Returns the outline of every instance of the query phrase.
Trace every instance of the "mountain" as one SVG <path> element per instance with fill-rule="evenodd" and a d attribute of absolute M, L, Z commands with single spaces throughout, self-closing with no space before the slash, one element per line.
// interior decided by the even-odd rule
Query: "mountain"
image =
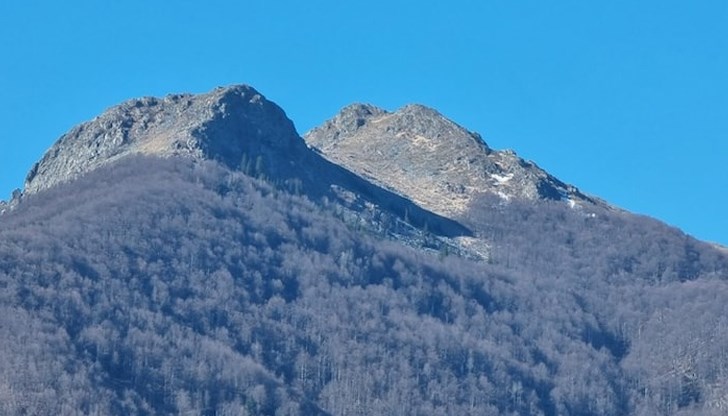
<path fill-rule="evenodd" d="M 376 205 L 395 217 L 407 217 L 411 224 L 428 224 L 430 231 L 446 237 L 468 236 L 471 232 L 456 222 L 423 209 L 402 196 L 368 182 L 308 149 L 281 108 L 265 98 L 251 86 L 237 85 L 232 87 L 218 88 L 209 93 L 197 95 L 183 94 L 170 95 L 162 99 L 150 97 L 128 101 L 108 110 L 98 117 L 74 128 L 59 139 L 29 173 L 25 182 L 24 195 L 30 195 L 76 178 L 103 166 L 133 155 L 148 155 L 164 157 L 180 157 L 192 160 L 213 160 L 233 169 L 239 169 L 249 174 L 275 182 L 294 192 L 320 197 L 324 195 L 346 201 L 346 205 L 361 212 L 365 205 Z M 453 241 L 446 244 L 458 245 Z"/>
<path fill-rule="evenodd" d="M 305 141 L 332 161 L 392 190 L 407 196 L 420 205 L 431 210 L 451 217 L 461 215 L 477 204 L 477 197 L 490 193 L 504 198 L 563 200 L 572 205 L 606 205 L 601 202 L 560 181 L 535 165 L 518 157 L 511 151 L 496 151 L 488 147 L 479 134 L 468 131 L 432 109 L 419 105 L 408 105 L 393 113 L 369 105 L 355 104 L 345 108 L 333 118 L 304 135 Z"/>
<path fill-rule="evenodd" d="M 722 415 L 728 411 L 728 359 L 723 348 L 728 342 L 728 253 L 654 220 L 619 210 L 560 181 L 512 153 L 490 149 L 479 137 L 424 106 L 408 106 L 392 114 L 371 106 L 353 105 L 302 139 L 282 110 L 249 86 L 231 86 L 203 94 L 126 101 L 64 135 L 29 173 L 25 188 L 0 217 L 0 414 L 403 415 L 467 414 L 480 415 Z"/>
<path fill-rule="evenodd" d="M 198 159 L 215 159 L 231 166 L 239 166 L 244 154 L 256 153 L 269 159 L 275 154 L 276 164 L 267 166 L 285 172 L 295 168 L 295 158 L 300 157 L 301 146 L 293 124 L 279 107 L 268 101 L 252 88 L 245 86 L 235 86 L 228 88 L 219 88 L 209 93 L 196 96 L 188 94 L 170 95 L 162 99 L 150 97 L 125 102 L 108 110 L 98 117 L 76 127 L 61 137 L 31 170 L 27 177 L 24 188 L 25 193 L 33 193 L 73 179 L 106 164 L 133 154 L 169 156 L 185 156 Z M 234 140 L 235 136 L 244 136 L 247 140 Z"/>
<path fill-rule="evenodd" d="M 215 160 L 233 168 L 242 167 L 258 174 L 264 169 L 268 175 L 282 181 L 305 173 L 306 166 L 302 166 L 311 155 L 299 138 L 292 123 L 278 106 L 267 100 L 250 86 L 233 86 L 226 88 L 218 88 L 209 93 L 198 95 L 184 94 L 170 95 L 162 99 L 150 97 L 128 101 L 112 108 L 93 120 L 79 125 L 61 137 L 31 170 L 26 179 L 24 193 L 30 194 L 73 179 L 104 165 L 134 154 L 183 157 L 199 160 Z"/>

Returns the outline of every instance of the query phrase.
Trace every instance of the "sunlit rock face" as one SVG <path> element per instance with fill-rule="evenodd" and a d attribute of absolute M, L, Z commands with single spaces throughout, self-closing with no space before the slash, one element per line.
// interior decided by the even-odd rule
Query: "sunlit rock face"
<path fill-rule="evenodd" d="M 346 167 L 379 184 L 407 196 L 427 209 L 448 216 L 459 215 L 467 211 L 478 197 L 490 193 L 505 199 L 515 198 L 561 200 L 573 205 L 602 203 L 583 194 L 577 189 L 558 180 L 531 162 L 523 160 L 511 151 L 497 151 L 488 147 L 479 134 L 471 132 L 446 118 L 435 110 L 421 105 L 408 105 L 392 113 L 367 104 L 355 104 L 346 107 L 334 117 L 306 134 L 304 138 L 309 145 L 319 151 L 332 161 Z"/>

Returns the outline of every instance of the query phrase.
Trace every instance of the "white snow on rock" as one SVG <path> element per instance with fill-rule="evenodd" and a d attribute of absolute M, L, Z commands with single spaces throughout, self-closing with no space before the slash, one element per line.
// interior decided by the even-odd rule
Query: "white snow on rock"
<path fill-rule="evenodd" d="M 498 182 L 498 184 L 504 184 L 511 180 L 513 177 L 513 175 L 514 174 L 510 173 L 506 175 L 491 174 L 490 176 Z"/>

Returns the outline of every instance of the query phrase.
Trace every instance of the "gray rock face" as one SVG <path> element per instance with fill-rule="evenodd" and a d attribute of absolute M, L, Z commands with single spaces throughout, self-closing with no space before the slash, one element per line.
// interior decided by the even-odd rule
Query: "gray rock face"
<path fill-rule="evenodd" d="M 425 208 L 448 217 L 457 216 L 467 211 L 477 196 L 490 192 L 505 199 L 516 198 L 563 200 L 571 205 L 601 203 L 583 194 L 577 189 L 558 180 L 531 162 L 523 160 L 511 151 L 495 151 L 489 148 L 477 133 L 470 132 L 431 109 L 420 105 L 408 105 L 392 113 L 370 105 L 357 104 L 346 107 L 333 118 L 305 135 L 306 142 L 333 162 L 344 166 L 385 187 L 410 198 Z"/>
<path fill-rule="evenodd" d="M 303 141 L 281 108 L 268 100 L 251 87 L 241 85 L 216 89 L 203 95 L 180 94 L 159 98 L 134 99 L 113 107 L 94 119 L 75 127 L 61 137 L 31 170 L 26 179 L 24 193 L 30 194 L 46 189 L 129 155 L 142 154 L 217 160 L 233 168 L 239 168 L 283 182 L 291 179 L 308 184 L 307 189 L 324 191 L 333 185 L 374 195 L 381 193 L 340 167 L 345 168 L 375 184 L 416 203 L 425 209 L 449 218 L 455 218 L 467 211 L 480 195 L 491 193 L 506 199 L 519 198 L 563 200 L 572 205 L 598 203 L 511 152 L 491 150 L 478 134 L 470 132 L 431 109 L 420 105 L 408 105 L 393 113 L 369 105 L 357 104 L 346 107 L 332 119 L 307 134 Z M 393 199 L 382 194 L 378 198 Z"/>
<path fill-rule="evenodd" d="M 109 109 L 97 118 L 73 128 L 59 139 L 29 173 L 25 182 L 24 193 L 34 193 L 73 178 L 130 154 L 143 154 L 216 159 L 232 167 L 238 167 L 243 160 L 254 155 L 259 165 L 264 165 L 269 173 L 278 174 L 295 168 L 293 158 L 307 151 L 292 123 L 280 108 L 249 86 L 233 86 L 216 89 L 209 93 L 198 95 L 170 95 L 162 99 L 146 98 L 131 100 Z"/>

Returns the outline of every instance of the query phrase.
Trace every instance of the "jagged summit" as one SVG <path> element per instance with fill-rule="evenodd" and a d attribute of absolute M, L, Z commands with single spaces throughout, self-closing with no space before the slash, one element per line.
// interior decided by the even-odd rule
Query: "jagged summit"
<path fill-rule="evenodd" d="M 25 184 L 25 193 L 32 193 L 72 179 L 105 164 L 131 154 L 148 154 L 164 156 L 176 155 L 197 158 L 211 158 L 237 168 L 245 154 L 264 157 L 268 169 L 289 169 L 280 159 L 292 158 L 305 149 L 293 125 L 282 109 L 247 84 L 228 87 L 221 87 L 205 94 L 174 94 L 160 99 L 151 97 L 133 99 L 111 108 L 92 120 L 75 127 L 61 137 L 29 172 Z"/>
<path fill-rule="evenodd" d="M 564 200 L 573 205 L 598 202 L 573 187 L 560 181 L 530 162 L 521 159 L 513 151 L 495 151 L 488 147 L 479 135 L 460 126 L 433 109 L 417 104 L 407 105 L 392 113 L 369 105 L 355 104 L 344 108 L 334 117 L 305 135 L 305 141 L 335 163 L 340 164 L 381 185 L 411 198 L 425 208 L 447 216 L 458 215 L 467 211 L 479 195 L 493 193 L 506 199 L 513 198 Z"/>
<path fill-rule="evenodd" d="M 213 159 L 235 168 L 247 165 L 264 166 L 265 176 L 281 182 L 299 180 L 321 190 L 334 184 L 350 189 L 356 181 L 343 167 L 372 182 L 416 203 L 427 210 L 452 218 L 467 212 L 482 194 L 496 194 L 506 199 L 517 198 L 564 200 L 573 205 L 597 202 L 510 151 L 493 151 L 477 133 L 470 132 L 431 108 L 416 104 L 406 105 L 393 113 L 369 104 L 352 104 L 321 126 L 312 130 L 302 140 L 283 110 L 249 85 L 235 85 L 218 88 L 206 94 L 177 94 L 159 98 L 147 97 L 130 100 L 109 109 L 99 116 L 72 129 L 58 140 L 27 175 L 24 193 L 34 193 L 69 180 L 126 156 L 136 154 Z M 313 148 L 336 165 L 331 164 L 307 147 Z"/>

